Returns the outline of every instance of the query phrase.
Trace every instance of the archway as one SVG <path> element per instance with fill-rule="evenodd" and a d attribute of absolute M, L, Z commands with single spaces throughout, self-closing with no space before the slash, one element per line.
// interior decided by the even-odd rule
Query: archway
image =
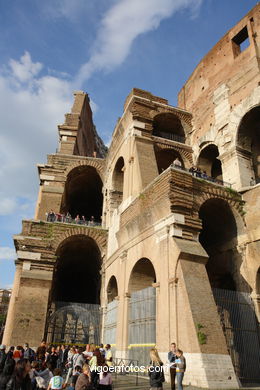
<path fill-rule="evenodd" d="M 84 216 L 86 221 L 90 221 L 93 216 L 95 221 L 100 222 L 101 220 L 103 202 L 102 185 L 103 185 L 100 177 L 95 168 L 91 166 L 84 166 L 83 165 L 74 168 L 68 175 L 65 186 L 65 189 L 62 201 L 61 212 L 65 214 L 69 212 L 74 219 L 78 214 L 80 217 Z"/>
<path fill-rule="evenodd" d="M 241 121 L 238 129 L 237 138 L 237 145 L 240 149 L 239 152 L 243 160 L 243 171 L 248 175 L 251 185 L 254 180 L 256 184 L 260 182 L 260 106 L 255 107 L 245 114 Z"/>
<path fill-rule="evenodd" d="M 112 209 L 116 208 L 122 203 L 123 199 L 124 179 L 124 175 L 125 165 L 123 157 L 120 157 L 116 162 L 112 176 L 112 189 L 110 192 L 110 194 Z"/>
<path fill-rule="evenodd" d="M 112 276 L 109 281 L 107 288 L 107 299 L 108 303 L 112 302 L 118 295 L 118 287 L 117 282 L 115 276 Z"/>
<path fill-rule="evenodd" d="M 253 303 L 250 295 L 251 291 L 249 286 L 242 276 L 240 270 L 242 262 L 242 257 L 237 248 L 237 224 L 233 213 L 229 205 L 224 199 L 210 199 L 203 203 L 199 211 L 199 216 L 202 221 L 202 230 L 199 237 L 200 242 L 209 255 L 209 259 L 206 267 L 213 294 L 218 310 L 222 327 L 226 340 L 228 350 L 232 359 L 235 371 L 240 380 L 244 383 L 248 382 L 255 383 L 260 379 L 259 374 L 260 354 L 259 335 Z"/>
<path fill-rule="evenodd" d="M 114 347 L 116 340 L 117 319 L 118 305 L 118 288 L 117 281 L 115 277 L 116 276 L 112 276 L 109 281 L 106 291 L 107 295 L 107 304 L 105 316 L 104 327 L 104 343 L 109 344 L 110 344 Z"/>
<path fill-rule="evenodd" d="M 149 359 L 149 349 L 156 344 L 156 291 L 152 284 L 156 282 L 156 276 L 154 268 L 150 260 L 146 258 L 141 258 L 135 265 L 132 270 L 130 277 L 128 290 L 130 294 L 129 307 L 129 326 L 128 331 L 129 357 L 132 359 L 138 360 L 141 365 L 146 364 Z"/>
<path fill-rule="evenodd" d="M 206 174 L 211 177 L 215 179 L 222 180 L 222 166 L 221 162 L 218 158 L 219 154 L 219 151 L 217 146 L 213 144 L 210 144 L 201 151 L 198 160 L 198 166 L 202 171 L 206 171 Z"/>
<path fill-rule="evenodd" d="M 159 137 L 169 139 L 178 142 L 185 143 L 185 134 L 181 121 L 178 117 L 178 116 L 172 113 L 162 113 L 155 116 L 153 122 L 153 130 L 152 134 Z"/>
<path fill-rule="evenodd" d="M 158 148 L 155 144 L 154 148 L 157 165 L 158 170 L 159 174 L 161 173 L 169 167 L 173 162 L 176 158 L 178 158 L 180 162 L 182 167 L 184 167 L 183 159 L 182 158 L 180 154 L 180 153 L 173 149 L 164 149 Z"/>
<path fill-rule="evenodd" d="M 57 261 L 54 271 L 50 302 L 50 315 L 47 327 L 47 333 L 49 340 L 57 342 L 87 342 L 91 337 L 96 340 L 99 335 L 99 314 L 100 295 L 101 279 L 100 275 L 101 263 L 101 256 L 99 248 L 96 243 L 91 237 L 83 235 L 75 235 L 64 240 L 59 246 L 56 253 L 57 257 Z M 90 314 L 84 317 L 78 315 L 83 311 Z M 53 316 L 57 312 L 57 317 Z M 86 323 L 82 320 L 88 321 Z"/>
<path fill-rule="evenodd" d="M 200 208 L 199 215 L 202 221 L 202 230 L 199 237 L 200 242 L 209 255 L 209 259 L 206 267 L 211 285 L 212 287 L 225 289 L 236 290 L 236 284 L 240 285 L 239 279 L 235 282 L 234 278 L 237 278 L 240 264 L 236 264 L 236 256 L 237 252 L 236 248 L 237 242 L 237 228 L 235 219 L 228 203 L 221 199 L 214 198 L 206 201 Z"/>

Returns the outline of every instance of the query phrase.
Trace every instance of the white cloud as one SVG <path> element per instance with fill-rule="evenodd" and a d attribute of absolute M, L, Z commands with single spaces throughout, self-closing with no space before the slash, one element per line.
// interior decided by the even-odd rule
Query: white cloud
<path fill-rule="evenodd" d="M 176 12 L 185 8 L 190 8 L 193 16 L 194 16 L 203 0 L 129 0 L 118 0 L 114 6 L 110 8 L 103 18 L 98 33 L 96 41 L 93 48 L 91 57 L 86 63 L 82 65 L 75 79 L 75 85 L 78 87 L 94 73 L 101 70 L 106 71 L 110 71 L 121 64 L 127 57 L 131 49 L 133 42 L 139 35 L 155 29 L 160 25 L 161 21 L 172 16 Z"/>
<path fill-rule="evenodd" d="M 13 212 L 16 208 L 17 198 L 24 198 L 31 199 L 36 197 L 38 183 L 36 163 L 46 162 L 46 154 L 55 152 L 57 145 L 57 124 L 63 122 L 64 114 L 69 111 L 72 104 L 72 89 L 69 81 L 60 78 L 47 75 L 39 76 L 39 72 L 44 69 L 43 64 L 33 62 L 29 53 L 27 52 L 17 61 L 11 59 L 8 66 L 0 71 L 0 115 L 1 119 L 0 138 L 0 175 L 1 189 L 0 214 L 7 214 Z"/>
<path fill-rule="evenodd" d="M 1 247 L 0 245 L 0 260 L 14 260 L 16 256 L 16 254 L 15 249 L 8 247 Z"/>
<path fill-rule="evenodd" d="M 26 53 L 20 58 L 20 62 L 12 59 L 9 62 L 10 67 L 12 72 L 12 74 L 17 80 L 21 82 L 25 82 L 31 79 L 39 73 L 43 66 L 40 62 L 34 63 L 32 62 L 30 54 L 28 52 L 24 52 Z"/>
<path fill-rule="evenodd" d="M 0 196 L 0 216 L 12 214 L 15 210 L 17 206 L 17 203 L 15 199 L 11 198 L 1 197 L 1 194 Z"/>

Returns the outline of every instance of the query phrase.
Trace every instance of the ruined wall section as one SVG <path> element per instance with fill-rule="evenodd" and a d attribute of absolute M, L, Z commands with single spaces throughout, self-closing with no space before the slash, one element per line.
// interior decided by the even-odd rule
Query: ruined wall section
<path fill-rule="evenodd" d="M 259 71 L 259 40 L 260 20 L 259 16 L 260 6 L 259 4 L 251 11 L 233 28 L 221 39 L 203 59 L 196 68 L 186 83 L 181 90 L 178 97 L 178 103 L 180 107 L 191 112 L 193 116 L 193 130 L 192 143 L 196 143 L 199 139 L 215 125 L 219 128 L 226 125 L 230 111 L 240 103 L 257 87 L 260 80 Z M 237 35 L 246 27 L 250 45 L 244 51 L 242 45 L 240 50 L 235 42 Z"/>

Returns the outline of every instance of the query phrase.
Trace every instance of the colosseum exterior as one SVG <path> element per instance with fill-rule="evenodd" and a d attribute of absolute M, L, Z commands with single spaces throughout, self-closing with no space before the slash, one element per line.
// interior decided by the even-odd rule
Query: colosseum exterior
<path fill-rule="evenodd" d="M 259 383 L 260 349 L 259 325 L 260 313 L 260 113 L 260 3 L 223 37 L 201 61 L 179 93 L 177 107 L 171 106 L 166 99 L 135 87 L 126 99 L 121 117 L 116 124 L 108 151 L 96 132 L 87 93 L 75 92 L 74 104 L 63 125 L 58 126 L 59 146 L 57 153 L 48 155 L 46 164 L 38 164 L 40 187 L 34 220 L 23 220 L 22 233 L 13 237 L 17 253 L 15 278 L 3 342 L 8 345 L 22 345 L 25 341 L 36 347 L 44 337 L 51 343 L 75 343 L 100 342 L 112 344 L 116 357 L 136 359 L 141 364 L 148 364 L 148 349 L 155 344 L 165 362 L 170 343 L 174 341 L 184 351 L 187 361 L 186 383 L 205 388 L 238 388 L 242 383 Z M 192 166 L 200 167 L 201 171 L 192 172 Z"/>

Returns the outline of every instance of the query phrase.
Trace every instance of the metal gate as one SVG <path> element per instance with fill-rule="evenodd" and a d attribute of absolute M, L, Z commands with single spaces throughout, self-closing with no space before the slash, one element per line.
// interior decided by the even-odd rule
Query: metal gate
<path fill-rule="evenodd" d="M 129 342 L 129 358 L 139 361 L 139 365 L 148 365 L 150 358 L 149 355 L 149 350 L 156 344 L 156 289 L 152 287 L 147 288 L 131 293 L 131 297 L 129 303 L 129 334 L 128 338 Z"/>
<path fill-rule="evenodd" d="M 113 300 L 112 302 L 108 303 L 105 317 L 104 332 L 103 342 L 106 344 L 111 344 L 114 348 L 114 346 L 116 342 L 116 336 L 117 320 L 118 300 Z"/>
<path fill-rule="evenodd" d="M 213 293 L 220 317 L 222 327 L 224 332 L 229 353 L 231 357 L 235 371 L 237 376 L 243 384 L 247 383 L 254 384 L 260 383 L 260 332 L 259 323 L 255 314 L 254 304 L 253 303 L 249 293 L 245 293 L 221 289 L 213 289 Z"/>
<path fill-rule="evenodd" d="M 80 344 L 93 343 L 98 344 L 100 341 L 100 306 L 95 304 L 89 304 L 66 302 L 56 302 L 52 304 L 52 308 L 50 312 L 46 327 L 46 332 L 45 336 L 47 341 L 54 344 Z"/>

